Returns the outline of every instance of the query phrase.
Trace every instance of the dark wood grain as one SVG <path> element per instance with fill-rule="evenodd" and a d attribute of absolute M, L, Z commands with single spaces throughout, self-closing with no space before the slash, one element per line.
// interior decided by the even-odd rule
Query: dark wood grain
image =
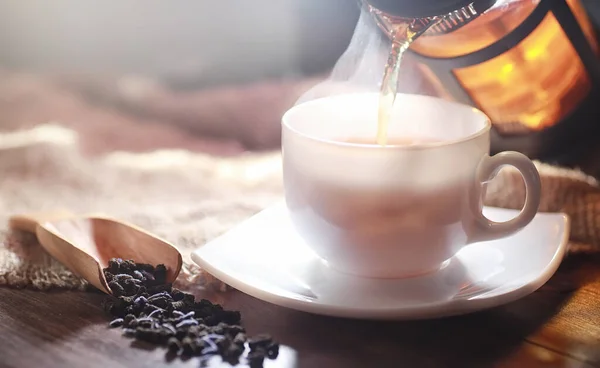
<path fill-rule="evenodd" d="M 268 304 L 236 291 L 221 293 L 199 290 L 194 292 L 200 297 L 207 297 L 229 308 L 241 310 L 245 325 L 250 333 L 270 332 L 284 345 L 278 360 L 266 363 L 264 367 L 498 367 L 600 367 L 600 256 L 574 256 L 568 258 L 548 284 L 533 294 L 509 305 L 470 315 L 437 320 L 405 322 L 378 322 L 340 319 L 318 316 L 295 311 Z M 0 289 L 0 367 L 141 367 L 154 366 L 199 367 L 199 359 L 167 361 L 164 350 L 135 343 L 121 336 L 119 331 L 106 328 L 107 319 L 99 306 L 103 296 L 96 293 L 56 292 L 39 292 L 26 290 Z M 221 366 L 219 359 L 212 359 L 205 366 Z"/>

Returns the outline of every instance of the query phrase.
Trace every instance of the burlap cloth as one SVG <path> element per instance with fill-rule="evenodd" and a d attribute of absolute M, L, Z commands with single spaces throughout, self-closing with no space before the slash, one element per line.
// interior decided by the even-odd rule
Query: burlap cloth
<path fill-rule="evenodd" d="M 181 279 L 203 284 L 210 280 L 190 261 L 190 251 L 222 233 L 241 221 L 281 198 L 280 162 L 279 153 L 256 153 L 227 158 L 181 150 L 161 150 L 149 153 L 114 152 L 96 157 L 84 156 L 80 152 L 75 131 L 47 123 L 28 130 L 0 134 L 0 219 L 0 284 L 18 287 L 84 289 L 86 283 L 75 276 L 44 252 L 32 236 L 7 231 L 7 220 L 11 214 L 66 208 L 75 213 L 101 212 L 136 224 L 175 244 L 184 256 L 184 266 Z"/>
<path fill-rule="evenodd" d="M 181 280 L 201 285 L 211 281 L 189 258 L 190 251 L 223 233 L 238 223 L 280 199 L 282 195 L 280 152 L 246 154 L 228 158 L 216 157 L 184 150 L 166 150 L 149 153 L 114 152 L 94 157 L 80 155 L 77 136 L 74 131 L 55 125 L 48 124 L 16 132 L 0 134 L 0 250 L 0 285 L 46 290 L 50 288 L 84 289 L 86 284 L 45 253 L 31 236 L 9 232 L 6 225 L 9 215 L 65 207 L 76 213 L 103 212 L 146 228 L 176 245 L 185 257 Z M 541 211 L 564 211 L 572 217 L 571 251 L 592 251 L 598 248 L 599 236 L 596 230 L 600 205 L 600 190 L 596 181 L 578 172 L 537 164 L 542 175 L 543 195 Z M 486 204 L 501 207 L 520 208 L 524 197 L 522 181 L 515 171 L 504 169 L 490 185 Z"/>

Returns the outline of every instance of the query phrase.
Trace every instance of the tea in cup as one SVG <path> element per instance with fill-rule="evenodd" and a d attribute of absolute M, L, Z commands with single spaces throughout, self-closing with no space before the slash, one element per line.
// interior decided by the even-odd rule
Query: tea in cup
<path fill-rule="evenodd" d="M 389 127 L 387 144 L 383 146 L 376 144 L 378 93 L 357 93 L 322 98 L 298 104 L 285 113 L 282 120 L 283 173 L 286 203 L 294 226 L 314 252 L 331 267 L 342 272 L 366 277 L 399 278 L 420 275 L 436 271 L 466 245 L 513 235 L 532 221 L 538 209 L 540 200 L 540 178 L 534 164 L 520 152 L 503 152 L 489 157 L 491 122 L 485 114 L 472 107 L 426 96 L 398 94 Z M 510 221 L 499 223 L 491 221 L 482 214 L 485 185 L 505 165 L 515 166 L 522 174 L 527 190 L 526 202 L 519 215 Z"/>

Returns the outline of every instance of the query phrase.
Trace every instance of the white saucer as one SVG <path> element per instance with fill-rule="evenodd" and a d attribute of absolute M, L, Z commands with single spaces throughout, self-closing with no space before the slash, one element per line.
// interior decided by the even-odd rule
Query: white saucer
<path fill-rule="evenodd" d="M 441 317 L 468 313 L 504 304 L 526 296 L 542 286 L 556 271 L 564 255 L 568 239 L 569 223 L 567 215 L 539 213 L 526 228 L 514 235 L 500 240 L 474 244 L 464 248 L 439 271 L 433 274 L 409 279 L 371 279 L 344 274 L 330 268 L 310 251 L 292 226 L 284 202 L 261 212 L 220 237 L 194 251 L 191 258 L 207 271 L 231 286 L 252 296 L 277 305 L 311 313 L 342 317 L 372 319 L 417 319 Z M 508 220 L 516 215 L 517 211 L 486 207 L 484 212 L 488 218 L 498 221 Z"/>

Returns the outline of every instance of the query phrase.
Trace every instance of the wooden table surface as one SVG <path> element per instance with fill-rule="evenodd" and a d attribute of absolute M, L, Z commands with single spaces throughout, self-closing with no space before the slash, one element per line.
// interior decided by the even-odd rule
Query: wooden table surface
<path fill-rule="evenodd" d="M 312 315 L 271 305 L 236 291 L 222 293 L 198 291 L 197 296 L 206 297 L 229 308 L 241 310 L 248 333 L 270 332 L 283 344 L 278 360 L 266 362 L 265 367 L 331 367 L 570 367 L 600 367 L 600 256 L 573 255 L 564 261 L 559 271 L 544 287 L 527 297 L 508 305 L 470 315 L 436 320 L 404 322 L 379 322 L 348 320 Z M 196 367 L 203 366 L 198 359 L 167 361 L 164 350 L 154 349 L 121 336 L 120 331 L 106 329 L 107 318 L 99 307 L 102 295 L 89 292 L 42 292 L 0 288 L 0 367 L 147 367 L 151 366 Z M 217 358 L 204 363 L 209 367 L 226 366 Z"/>

